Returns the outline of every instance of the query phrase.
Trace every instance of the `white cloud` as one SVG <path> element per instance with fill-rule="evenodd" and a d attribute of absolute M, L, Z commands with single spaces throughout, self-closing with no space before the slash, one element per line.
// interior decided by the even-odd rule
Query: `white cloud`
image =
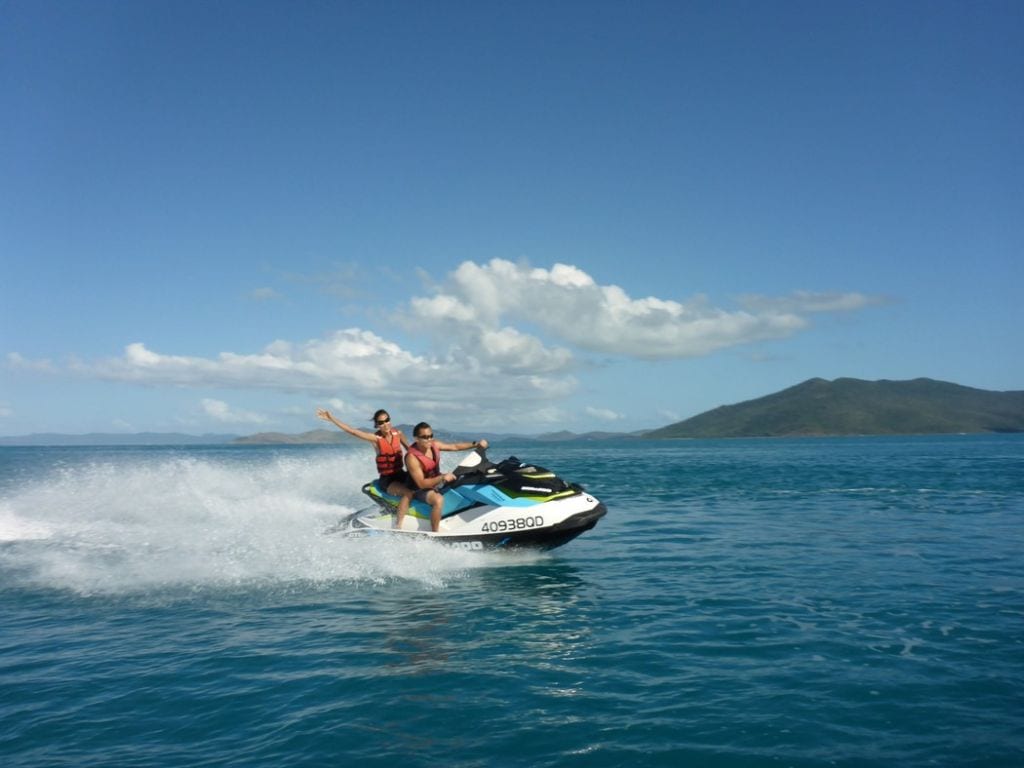
<path fill-rule="evenodd" d="M 67 367 L 79 375 L 150 386 L 276 390 L 310 395 L 320 401 L 342 397 L 329 406 L 340 413 L 345 408 L 386 407 L 407 420 L 434 419 L 482 427 L 565 422 L 566 416 L 557 404 L 578 390 L 575 370 L 599 362 L 594 356 L 578 358 L 576 351 L 645 359 L 670 359 L 704 355 L 729 346 L 788 336 L 807 326 L 808 313 L 856 310 L 877 300 L 858 294 L 817 294 L 801 292 L 782 298 L 744 296 L 739 310 L 718 309 L 700 295 L 685 301 L 652 296 L 634 299 L 616 285 L 600 285 L 579 267 L 558 263 L 547 269 L 496 259 L 484 264 L 465 261 L 428 295 L 412 298 L 402 319 L 411 338 L 430 334 L 438 345 L 434 352 L 414 352 L 369 330 L 348 327 L 323 338 L 301 341 L 276 340 L 254 353 L 224 352 L 212 357 L 166 354 L 138 341 L 127 345 L 121 356 L 85 362 L 73 359 Z M 260 423 L 260 415 L 233 410 L 220 400 L 206 400 L 203 407 L 212 418 L 239 423 Z M 53 372 L 57 369 L 48 360 L 30 361 L 13 352 L 6 357 L 10 368 Z M 590 417 L 612 421 L 623 417 L 607 408 L 588 407 Z M 335 274 L 339 282 L 353 285 L 355 272 Z"/>
<path fill-rule="evenodd" d="M 8 418 L 14 415 L 14 410 L 8 405 L 10 404 L 0 402 L 0 418 Z"/>
<path fill-rule="evenodd" d="M 201 401 L 201 407 L 206 414 L 219 422 L 238 424 L 259 424 L 267 422 L 266 418 L 253 412 L 231 409 L 227 403 L 219 400 L 206 398 Z"/>
<path fill-rule="evenodd" d="M 584 410 L 588 416 L 605 421 L 617 421 L 625 418 L 624 415 L 610 409 L 588 406 Z"/>
<path fill-rule="evenodd" d="M 481 330 L 480 335 L 480 346 L 476 351 L 485 361 L 491 363 L 506 371 L 530 371 L 536 373 L 552 372 L 566 369 L 572 363 L 572 355 L 568 350 L 561 348 L 548 349 L 536 338 L 510 327 L 493 330 Z"/>
<path fill-rule="evenodd" d="M 433 297 L 413 299 L 410 306 L 416 322 L 440 334 L 476 340 L 485 356 L 506 367 L 512 359 L 522 360 L 524 366 L 546 363 L 552 370 L 568 367 L 572 354 L 560 347 L 547 348 L 541 340 L 511 328 L 509 322 L 529 322 L 552 338 L 588 351 L 645 359 L 671 359 L 704 355 L 729 346 L 789 336 L 807 326 L 806 313 L 856 309 L 873 301 L 859 294 L 821 294 L 799 293 L 782 300 L 758 300 L 748 297 L 746 308 L 732 311 L 713 307 L 701 296 L 685 303 L 656 297 L 633 298 L 617 285 L 602 286 L 577 267 L 557 263 L 549 270 L 495 259 L 484 265 L 468 262 L 461 264 Z M 516 344 L 506 348 L 494 343 L 494 334 L 516 339 Z"/>
<path fill-rule="evenodd" d="M 530 423 L 538 425 L 563 425 L 570 421 L 570 415 L 563 409 L 556 406 L 546 406 L 531 410 L 529 414 L 530 418 Z M 501 421 L 495 421 L 494 424 L 501 424 Z M 485 422 L 484 426 L 490 425 Z"/>
<path fill-rule="evenodd" d="M 853 311 L 884 302 L 882 297 L 872 297 L 856 292 L 846 293 L 797 291 L 786 297 L 769 297 L 754 295 L 740 296 L 740 303 L 749 310 L 755 312 L 767 313 L 771 312 L 808 313 Z"/>
<path fill-rule="evenodd" d="M 351 398 L 413 413 L 417 420 L 433 414 L 457 414 L 461 423 L 500 424 L 521 417 L 535 418 L 544 404 L 570 395 L 578 385 L 574 378 L 557 372 L 559 361 L 545 363 L 545 353 L 512 333 L 491 338 L 492 348 L 476 355 L 459 348 L 442 357 L 417 355 L 365 329 L 346 329 L 323 339 L 295 343 L 275 341 L 256 354 L 223 353 L 213 358 L 161 354 L 138 342 L 127 345 L 122 356 L 89 363 L 72 362 L 71 369 L 80 375 L 154 386 L 176 386 L 247 389 L 270 389 L 294 393 L 303 392 L 327 399 L 345 393 L 346 401 L 334 400 L 330 406 L 339 411 Z M 518 349 L 526 350 L 539 363 L 533 368 L 511 363 L 503 370 L 500 359 Z M 207 412 L 214 417 L 232 413 L 212 403 Z"/>
<path fill-rule="evenodd" d="M 368 331 L 350 329 L 336 332 L 326 339 L 309 341 L 298 345 L 283 341 L 274 341 L 257 354 L 222 353 L 215 358 L 166 355 L 150 350 L 141 342 L 129 344 L 121 357 L 103 360 L 91 364 L 73 363 L 72 368 L 81 373 L 107 379 L 148 384 L 165 384 L 185 386 L 221 386 L 245 388 L 263 388 L 330 393 L 349 388 L 368 390 L 383 387 L 398 375 L 428 367 L 427 362 Z"/>
<path fill-rule="evenodd" d="M 46 359 L 31 360 L 24 357 L 20 354 L 16 352 L 7 353 L 7 359 L 8 367 L 14 370 L 28 371 L 46 373 L 56 373 L 58 369 L 50 360 Z"/>

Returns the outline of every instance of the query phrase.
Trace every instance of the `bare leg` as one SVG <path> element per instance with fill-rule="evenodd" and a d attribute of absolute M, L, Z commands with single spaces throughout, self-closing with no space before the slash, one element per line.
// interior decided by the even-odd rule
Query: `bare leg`
<path fill-rule="evenodd" d="M 433 532 L 438 532 L 439 530 L 444 499 L 443 496 L 434 490 L 429 498 L 431 505 L 431 527 Z"/>
<path fill-rule="evenodd" d="M 410 505 L 413 493 L 412 491 L 402 484 L 396 482 L 389 486 L 388 492 L 392 494 L 401 496 L 397 509 L 395 525 L 395 529 L 401 530 L 403 525 L 404 519 Z"/>

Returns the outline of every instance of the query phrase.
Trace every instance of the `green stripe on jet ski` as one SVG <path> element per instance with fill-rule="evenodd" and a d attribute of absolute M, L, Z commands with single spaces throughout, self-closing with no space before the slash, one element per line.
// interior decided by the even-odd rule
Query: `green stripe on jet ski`
<path fill-rule="evenodd" d="M 526 493 L 519 493 L 506 490 L 505 493 L 511 498 L 519 500 L 533 500 L 539 502 L 544 502 L 575 495 L 577 491 L 571 488 L 567 490 L 559 492 L 554 492 L 548 495 L 541 495 Z"/>

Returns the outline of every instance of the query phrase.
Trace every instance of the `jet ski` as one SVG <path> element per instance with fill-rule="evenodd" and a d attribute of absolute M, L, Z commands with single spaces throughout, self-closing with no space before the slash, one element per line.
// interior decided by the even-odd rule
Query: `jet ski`
<path fill-rule="evenodd" d="M 512 456 L 496 464 L 488 461 L 485 449 L 477 447 L 451 472 L 457 479 L 437 488 L 445 498 L 439 532 L 431 531 L 429 505 L 413 499 L 400 531 L 394 528 L 395 512 L 400 499 L 387 493 L 377 479 L 365 484 L 362 490 L 375 504 L 348 517 L 338 526 L 352 533 L 382 533 L 428 537 L 446 546 L 470 550 L 528 548 L 551 549 L 562 545 L 594 527 L 607 511 L 605 505 L 577 484 L 566 482 L 545 468 L 523 462 Z"/>

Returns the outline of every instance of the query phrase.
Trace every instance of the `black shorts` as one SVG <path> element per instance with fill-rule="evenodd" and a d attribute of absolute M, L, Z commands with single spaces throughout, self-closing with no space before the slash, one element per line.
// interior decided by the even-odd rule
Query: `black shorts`
<path fill-rule="evenodd" d="M 427 498 L 430 493 L 435 491 L 437 489 L 430 488 L 432 489 L 424 489 L 416 490 L 413 498 L 420 501 L 424 503 L 429 503 L 428 498 Z"/>
<path fill-rule="evenodd" d="M 409 481 L 409 477 L 406 471 L 400 469 L 399 471 L 389 475 L 382 475 L 379 479 L 379 483 L 382 489 L 386 492 L 391 484 L 397 482 L 411 487 Z"/>

